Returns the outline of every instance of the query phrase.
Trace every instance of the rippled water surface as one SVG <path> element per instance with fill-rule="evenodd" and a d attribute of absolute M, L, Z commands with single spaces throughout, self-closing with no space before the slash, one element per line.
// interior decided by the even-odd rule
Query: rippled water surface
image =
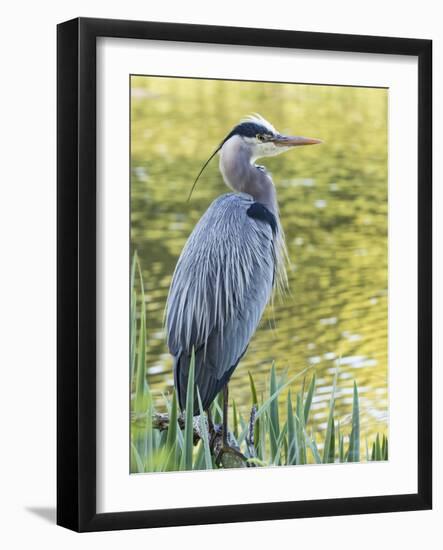
<path fill-rule="evenodd" d="M 190 202 L 186 200 L 192 183 L 201 166 L 221 140 L 244 115 L 258 111 L 282 132 L 324 139 L 321 146 L 299 148 L 278 157 L 260 160 L 273 173 L 291 262 L 289 272 L 290 292 L 268 308 L 245 356 L 231 379 L 230 394 L 240 406 L 249 405 L 248 369 L 254 373 L 258 389 L 264 389 L 271 362 L 275 361 L 278 371 L 292 376 L 310 365 L 317 372 L 317 393 L 313 406 L 314 418 L 320 430 L 325 424 L 333 374 L 337 359 L 341 356 L 336 408 L 337 417 L 349 421 L 352 397 L 352 381 L 356 379 L 360 392 L 362 437 L 372 437 L 376 431 L 387 432 L 387 123 L 387 90 L 379 89 L 141 77 L 131 77 L 131 243 L 139 254 L 146 287 L 148 342 L 148 381 L 159 397 L 173 386 L 172 362 L 167 350 L 162 323 L 166 297 L 174 268 L 184 243 L 198 220 L 213 200 L 227 190 L 218 171 L 218 162 L 215 158 L 204 173 Z"/>

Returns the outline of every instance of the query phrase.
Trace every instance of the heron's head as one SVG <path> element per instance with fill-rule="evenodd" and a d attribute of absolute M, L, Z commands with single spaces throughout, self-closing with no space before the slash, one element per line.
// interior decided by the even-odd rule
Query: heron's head
<path fill-rule="evenodd" d="M 215 155 L 220 152 L 223 154 L 229 147 L 231 156 L 235 156 L 240 150 L 247 161 L 253 163 L 259 158 L 275 156 L 297 146 L 318 144 L 323 142 L 321 140 L 299 136 L 284 135 L 277 131 L 271 124 L 258 114 L 256 114 L 245 118 L 240 121 L 223 140 L 205 163 L 198 174 L 191 189 L 188 199 L 189 200 L 197 182 L 206 167 Z"/>
<path fill-rule="evenodd" d="M 257 114 L 241 120 L 226 137 L 222 142 L 222 146 L 233 138 L 241 139 L 244 144 L 249 150 L 252 163 L 259 158 L 275 156 L 280 154 L 294 147 L 305 145 L 319 144 L 322 140 L 300 136 L 284 135 L 277 131 L 269 122 Z"/>

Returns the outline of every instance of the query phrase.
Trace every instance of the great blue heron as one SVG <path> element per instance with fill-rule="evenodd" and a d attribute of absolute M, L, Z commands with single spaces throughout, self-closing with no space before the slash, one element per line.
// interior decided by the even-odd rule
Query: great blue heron
<path fill-rule="evenodd" d="M 228 383 L 233 372 L 246 351 L 276 284 L 284 285 L 286 280 L 285 262 L 286 256 L 284 234 L 280 221 L 275 188 L 271 176 L 264 167 L 254 163 L 259 158 L 277 155 L 293 147 L 321 143 L 316 139 L 282 135 L 266 120 L 257 115 L 242 119 L 223 140 L 205 164 L 198 175 L 195 184 L 206 166 L 216 153 L 220 153 L 219 167 L 226 185 L 234 191 L 219 197 L 212 203 L 195 227 L 184 247 L 175 269 L 168 297 L 166 311 L 167 342 L 174 361 L 174 380 L 181 410 L 185 407 L 188 376 L 192 350 L 195 354 L 195 384 L 199 391 L 203 408 L 207 411 L 218 393 L 224 389 L 223 424 L 223 447 L 229 451 L 227 421 Z M 197 398 L 194 404 L 194 415 L 200 414 Z"/>

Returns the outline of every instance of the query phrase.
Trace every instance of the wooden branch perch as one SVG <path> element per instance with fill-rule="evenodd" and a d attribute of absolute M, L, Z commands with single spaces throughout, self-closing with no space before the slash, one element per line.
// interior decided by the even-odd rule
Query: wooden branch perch
<path fill-rule="evenodd" d="M 234 453 L 222 452 L 223 446 L 222 425 L 214 425 L 214 431 L 209 431 L 211 453 L 219 462 L 225 468 L 232 468 L 245 467 L 248 465 L 245 460 L 240 457 L 241 453 L 236 440 L 232 433 L 228 431 L 228 444 L 238 452 L 238 456 Z M 253 436 L 256 412 L 256 408 L 252 407 L 249 428 L 249 434 L 246 439 L 247 443 L 248 451 L 251 457 L 255 457 L 254 439 Z M 161 431 L 168 429 L 169 425 L 169 415 L 166 413 L 155 413 L 152 418 L 152 427 Z M 203 439 L 199 416 L 195 416 L 193 420 L 193 434 L 194 446 L 199 440 Z M 185 425 L 185 420 L 183 415 L 178 416 L 178 422 L 180 429 L 184 429 Z M 205 423 L 207 421 L 205 416 Z"/>

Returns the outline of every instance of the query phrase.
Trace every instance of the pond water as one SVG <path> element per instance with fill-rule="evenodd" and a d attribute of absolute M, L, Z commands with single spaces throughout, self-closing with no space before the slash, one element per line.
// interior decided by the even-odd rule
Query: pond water
<path fill-rule="evenodd" d="M 387 90 L 345 87 L 141 77 L 131 77 L 131 246 L 139 255 L 146 287 L 148 346 L 147 380 L 162 405 L 161 392 L 168 392 L 173 386 L 172 363 L 165 341 L 163 315 L 167 293 L 175 265 L 184 243 L 198 220 L 216 197 L 227 191 L 218 169 L 218 158 L 212 161 L 201 178 L 190 202 L 186 199 L 196 175 L 204 162 L 239 119 L 252 112 L 259 112 L 281 132 L 324 139 L 323 145 L 297 148 L 278 157 L 259 160 L 273 174 L 291 263 L 289 270 L 289 293 L 268 307 L 248 350 L 231 379 L 230 395 L 247 413 L 250 401 L 248 370 L 253 373 L 259 390 L 264 390 L 271 364 L 274 360 L 278 371 L 292 376 L 310 366 L 317 374 L 317 389 L 312 411 L 317 428 L 324 430 L 333 376 L 338 358 L 340 362 L 336 410 L 343 426 L 349 423 L 352 401 L 352 384 L 355 379 L 359 387 L 362 438 L 372 439 L 376 432 L 387 433 L 388 392 L 387 325 Z"/>

